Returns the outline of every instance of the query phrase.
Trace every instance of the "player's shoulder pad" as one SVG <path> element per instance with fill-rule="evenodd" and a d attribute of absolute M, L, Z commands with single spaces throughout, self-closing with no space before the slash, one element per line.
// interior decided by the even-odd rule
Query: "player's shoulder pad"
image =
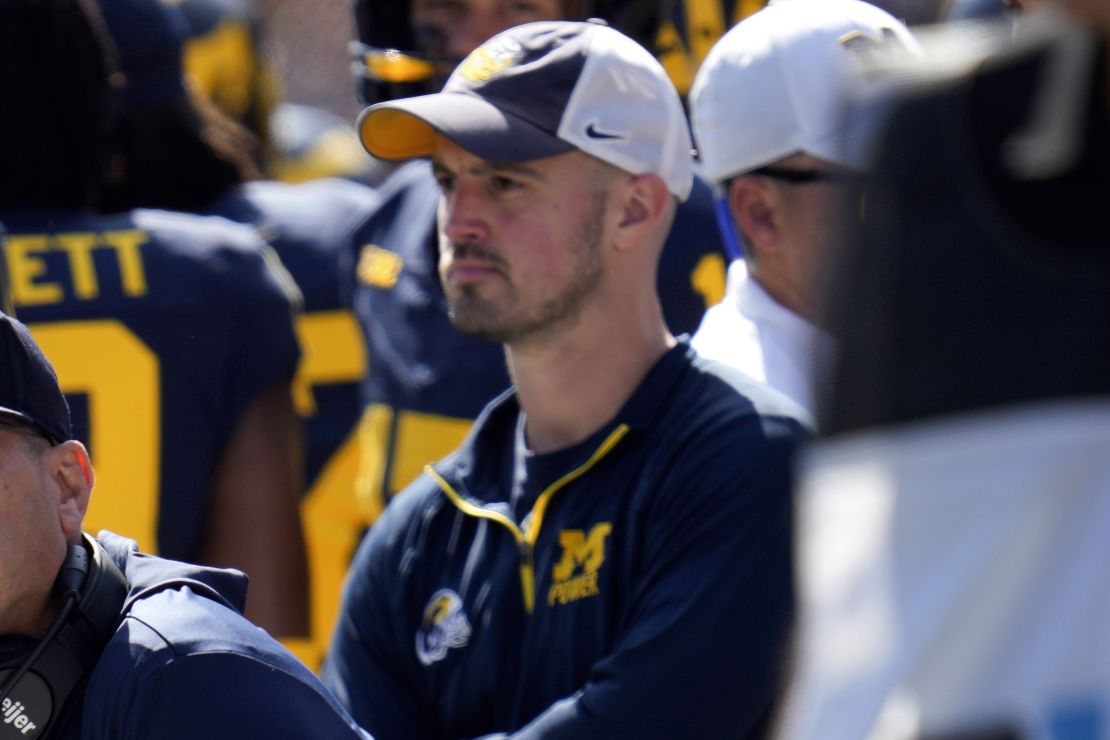
<path fill-rule="evenodd" d="M 299 309 L 303 302 L 300 292 L 272 248 L 263 240 L 254 228 L 219 217 L 140 208 L 132 213 L 131 220 L 136 226 L 145 231 L 166 251 L 177 256 L 182 266 L 206 274 L 214 294 L 235 297 L 235 304 L 268 297 L 289 304 L 290 308 Z"/>
<path fill-rule="evenodd" d="M 438 195 L 438 188 L 430 162 L 423 160 L 414 160 L 405 163 L 396 169 L 378 186 L 377 191 L 383 199 L 402 197 L 407 193 L 415 191 Z"/>
<path fill-rule="evenodd" d="M 340 218 L 347 222 L 362 219 L 380 203 L 381 195 L 374 189 L 364 184 L 340 178 L 325 178 L 299 183 L 290 183 L 270 180 L 247 182 L 243 187 L 247 197 L 306 214 L 314 214 L 317 221 L 323 223 L 328 219 Z"/>
<path fill-rule="evenodd" d="M 132 212 L 131 219 L 136 226 L 150 233 L 170 247 L 195 254 L 204 254 L 216 250 L 232 250 L 248 254 L 257 253 L 265 247 L 265 243 L 254 229 L 234 222 L 222 217 L 151 209 L 139 209 Z"/>

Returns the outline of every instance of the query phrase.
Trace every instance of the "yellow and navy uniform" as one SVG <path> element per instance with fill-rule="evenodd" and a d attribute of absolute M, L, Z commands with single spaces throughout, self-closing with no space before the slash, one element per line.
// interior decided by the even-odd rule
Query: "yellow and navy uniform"
<path fill-rule="evenodd" d="M 27 209 L 0 213 L 9 234 L 3 249 L 14 307 L 53 364 L 72 410 L 76 436 L 88 446 L 97 471 L 97 495 L 92 498 L 85 526 L 93 532 L 107 527 L 136 539 L 146 552 L 157 552 L 176 559 L 192 559 L 201 543 L 213 475 L 221 454 L 247 407 L 265 390 L 292 379 L 300 355 L 293 322 L 298 296 L 284 269 L 253 231 L 221 219 L 147 210 L 104 216 L 73 210 Z"/>
<path fill-rule="evenodd" d="M 182 63 L 192 85 L 227 115 L 257 134 L 264 142 L 268 142 L 270 117 L 280 96 L 280 81 L 261 51 L 260 24 L 250 0 L 162 0 L 179 7 L 188 29 L 184 44 Z"/>
<path fill-rule="evenodd" d="M 766 0 L 680 0 L 670 4 L 670 11 L 663 19 L 656 36 L 654 49 L 657 57 L 682 96 L 687 94 L 699 67 L 711 48 L 726 31 L 744 18 L 758 11 L 766 4 Z"/>
<path fill-rule="evenodd" d="M 361 725 L 379 739 L 472 737 L 530 727 L 536 737 L 749 737 L 766 731 L 793 609 L 791 577 L 791 459 L 805 432 L 797 406 L 773 390 L 723 365 L 702 360 L 683 342 L 662 356 L 614 419 L 586 440 L 565 450 L 529 456 L 520 454 L 519 407 L 514 393 L 506 393 L 483 412 L 461 449 L 433 466 L 396 499 L 366 536 L 353 565 L 323 678 Z"/>
<path fill-rule="evenodd" d="M 275 182 L 252 182 L 233 189 L 207 207 L 209 213 L 253 226 L 270 244 L 293 279 L 303 297 L 303 311 L 296 321 L 303 355 L 295 383 L 297 406 L 303 422 L 305 495 L 301 506 L 310 574 L 312 650 L 300 654 L 314 663 L 330 639 L 346 570 L 368 521 L 356 504 L 354 486 L 358 465 L 357 424 L 359 417 L 359 386 L 366 373 L 366 354 L 359 326 L 352 310 L 355 256 L 359 226 L 380 201 L 374 190 L 344 180 L 319 180 L 298 185 Z"/>
<path fill-rule="evenodd" d="M 258 136 L 263 148 L 261 164 L 269 176 L 282 181 L 294 183 L 329 177 L 341 177 L 371 184 L 382 178 L 383 165 L 369 156 L 362 147 L 349 122 L 321 108 L 282 101 L 281 83 L 277 71 L 263 50 L 264 30 L 258 14 L 249 0 L 163 0 L 177 3 L 189 31 L 184 43 L 182 60 L 185 72 L 194 87 L 228 116 L 242 124 Z"/>
<path fill-rule="evenodd" d="M 510 385 L 501 349 L 496 345 L 461 335 L 450 323 L 438 277 L 435 225 L 440 192 L 427 164 L 417 162 L 399 168 L 380 191 L 383 203 L 364 226 L 356 272 L 355 307 L 365 338 L 371 368 L 362 389 L 363 416 L 360 427 L 360 467 L 357 494 L 368 518 L 375 519 L 393 496 L 419 475 L 424 465 L 455 449 L 484 405 Z"/>
<path fill-rule="evenodd" d="M 472 421 L 489 401 L 510 385 L 500 345 L 463 336 L 451 325 L 437 271 L 436 216 L 440 193 L 427 162 L 412 162 L 401 167 L 381 186 L 382 204 L 365 224 L 357 267 L 356 310 L 364 331 L 371 365 L 362 393 L 361 454 L 358 495 L 370 519 L 375 518 L 390 499 L 419 475 L 424 465 L 447 454 L 463 440 Z M 689 200 L 681 205 L 661 258 L 658 283 L 664 315 L 674 334 L 694 332 L 705 310 L 723 297 L 726 260 L 715 223 L 710 189 L 699 179 Z"/>

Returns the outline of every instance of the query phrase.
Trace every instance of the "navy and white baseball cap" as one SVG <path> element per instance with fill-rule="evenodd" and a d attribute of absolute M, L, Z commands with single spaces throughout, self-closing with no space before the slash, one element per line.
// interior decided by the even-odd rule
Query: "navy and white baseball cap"
<path fill-rule="evenodd" d="M 72 438 L 72 428 L 69 409 L 58 383 L 54 369 L 23 324 L 4 313 L 0 313 L 0 420 L 8 420 L 31 428 L 57 444 Z"/>
<path fill-rule="evenodd" d="M 362 112 L 358 125 L 361 139 L 368 152 L 379 159 L 398 160 L 432 156 L 437 131 L 474 155 L 493 161 L 518 162 L 558 155 L 577 149 L 632 174 L 654 173 L 664 180 L 672 194 L 685 201 L 692 186 L 692 143 L 680 97 L 660 64 L 647 50 L 625 35 L 599 22 L 533 22 L 501 32 L 470 54 L 455 70 L 440 93 L 379 103 Z"/>

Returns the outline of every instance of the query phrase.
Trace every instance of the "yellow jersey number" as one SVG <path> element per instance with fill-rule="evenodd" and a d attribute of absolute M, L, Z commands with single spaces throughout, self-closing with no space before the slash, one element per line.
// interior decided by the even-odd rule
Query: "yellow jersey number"
<path fill-rule="evenodd" d="M 343 443 L 332 455 L 303 499 L 301 509 L 309 567 L 311 636 L 308 645 L 289 639 L 284 643 L 312 668 L 317 669 L 328 645 L 338 612 L 344 578 L 362 532 L 369 523 L 358 506 L 354 493 L 358 464 L 357 429 L 352 429 Z M 343 383 L 357 383 L 366 373 L 364 343 L 356 319 L 349 311 L 337 310 L 308 313 L 298 319 L 297 330 L 302 349 L 302 358 L 296 381 L 299 414 L 307 419 L 315 413 L 310 390 L 314 386 Z"/>
<path fill-rule="evenodd" d="M 725 294 L 726 289 L 727 269 L 723 255 L 715 253 L 704 255 L 699 261 L 691 275 L 691 285 L 695 292 L 700 295 L 707 309 L 721 301 Z"/>
<path fill-rule="evenodd" d="M 357 488 L 358 500 L 369 522 L 375 521 L 391 498 L 419 476 L 427 464 L 435 462 L 453 451 L 460 445 L 473 423 L 473 419 L 450 417 L 404 410 L 398 411 L 382 404 L 372 404 L 365 409 L 359 428 L 361 456 Z"/>
<path fill-rule="evenodd" d="M 30 331 L 54 366 L 63 392 L 69 395 L 87 395 L 89 418 L 88 441 L 95 459 L 96 487 L 85 522 L 85 529 L 92 532 L 108 529 L 136 540 L 144 552 L 156 552 L 160 480 L 161 401 L 160 368 L 157 356 L 121 322 L 110 320 L 29 324 Z"/>

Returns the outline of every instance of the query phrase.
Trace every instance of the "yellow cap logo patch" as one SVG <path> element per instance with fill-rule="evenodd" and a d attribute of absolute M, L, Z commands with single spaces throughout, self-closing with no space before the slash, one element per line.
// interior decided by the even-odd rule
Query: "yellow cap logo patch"
<path fill-rule="evenodd" d="M 857 30 L 846 33 L 838 39 L 840 45 L 854 56 L 859 71 L 867 78 L 873 78 L 894 60 L 897 54 L 907 51 L 904 44 L 892 28 L 882 28 L 875 37 Z"/>
<path fill-rule="evenodd" d="M 484 81 L 512 66 L 524 56 L 524 51 L 520 43 L 511 38 L 498 38 L 474 50 L 463 62 L 459 68 L 459 74 L 468 81 L 475 82 Z"/>
<path fill-rule="evenodd" d="M 362 247 L 357 267 L 357 274 L 360 281 L 365 284 L 380 288 L 387 289 L 394 287 L 403 268 L 403 259 L 395 253 L 384 249 L 376 245 L 369 244 Z"/>

